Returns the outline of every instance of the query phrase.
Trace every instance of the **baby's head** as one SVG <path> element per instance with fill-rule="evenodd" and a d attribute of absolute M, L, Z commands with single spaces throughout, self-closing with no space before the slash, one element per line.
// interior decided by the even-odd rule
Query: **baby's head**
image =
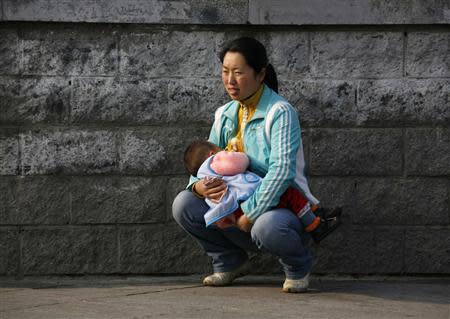
<path fill-rule="evenodd" d="M 249 159 L 247 155 L 243 152 L 239 152 L 219 151 L 214 157 L 210 164 L 211 169 L 217 174 L 224 176 L 231 176 L 243 173 L 245 172 L 249 165 Z"/>
<path fill-rule="evenodd" d="M 196 176 L 199 169 L 203 162 L 209 157 L 221 151 L 219 147 L 212 143 L 207 141 L 201 140 L 192 142 L 185 151 L 184 156 L 184 164 L 187 170 L 192 176 Z"/>
<path fill-rule="evenodd" d="M 244 173 L 249 165 L 249 160 L 246 154 L 241 152 L 232 152 L 224 151 L 214 144 L 203 140 L 195 141 L 190 144 L 185 151 L 184 156 L 184 164 L 187 170 L 192 176 L 196 176 L 200 167 L 206 159 L 215 154 L 216 154 L 211 163 L 210 166 L 216 174 L 227 176 L 235 175 L 240 173 Z"/>

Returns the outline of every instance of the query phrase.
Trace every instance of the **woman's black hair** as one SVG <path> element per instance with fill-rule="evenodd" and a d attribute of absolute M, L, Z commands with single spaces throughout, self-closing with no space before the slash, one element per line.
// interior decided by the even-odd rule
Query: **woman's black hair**
<path fill-rule="evenodd" d="M 249 37 L 242 37 L 232 41 L 225 45 L 220 53 L 219 58 L 222 63 L 227 52 L 235 52 L 239 53 L 243 55 L 248 65 L 254 69 L 257 74 L 264 68 L 266 69 L 264 83 L 268 86 L 273 90 L 278 93 L 278 83 L 276 73 L 272 65 L 268 63 L 268 60 L 266 50 L 263 44 L 262 44 L 257 40 L 253 38 Z"/>

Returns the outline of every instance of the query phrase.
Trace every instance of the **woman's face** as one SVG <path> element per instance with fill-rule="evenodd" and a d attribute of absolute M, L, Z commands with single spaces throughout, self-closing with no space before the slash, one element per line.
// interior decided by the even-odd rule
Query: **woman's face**
<path fill-rule="evenodd" d="M 255 70 L 248 65 L 243 55 L 237 52 L 228 52 L 224 55 L 222 70 L 222 79 L 225 89 L 232 99 L 237 100 L 244 100 L 254 94 L 260 86 L 263 81 L 265 74 L 265 69 L 261 70 L 260 74 L 256 74 Z"/>

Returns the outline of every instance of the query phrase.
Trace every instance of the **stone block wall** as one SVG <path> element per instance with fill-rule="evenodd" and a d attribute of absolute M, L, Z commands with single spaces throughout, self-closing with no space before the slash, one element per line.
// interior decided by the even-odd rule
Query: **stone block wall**
<path fill-rule="evenodd" d="M 254 36 L 265 44 L 279 76 L 281 93 L 298 109 L 313 193 L 327 206 L 344 206 L 344 226 L 316 249 L 315 273 L 370 274 L 426 274 L 449 275 L 450 268 L 450 4 L 446 1 L 343 1 L 338 9 L 333 1 L 203 1 L 156 1 L 130 0 L 69 2 L 53 0 L 12 1 L 2 0 L 0 26 L 0 276 L 104 274 L 187 274 L 209 271 L 208 260 L 194 242 L 180 230 L 171 218 L 171 201 L 188 181 L 181 160 L 183 149 L 193 139 L 207 137 L 215 109 L 227 101 L 220 79 L 220 65 L 216 54 L 225 41 L 243 35 Z M 254 257 L 255 273 L 271 273 L 280 271 L 275 258 L 264 255 Z"/>

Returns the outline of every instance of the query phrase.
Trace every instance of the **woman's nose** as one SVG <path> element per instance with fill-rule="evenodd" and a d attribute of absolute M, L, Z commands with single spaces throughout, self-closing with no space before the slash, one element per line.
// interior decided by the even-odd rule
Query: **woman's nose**
<path fill-rule="evenodd" d="M 231 72 L 228 76 L 228 83 L 233 84 L 236 82 L 236 78 L 235 77 Z"/>

